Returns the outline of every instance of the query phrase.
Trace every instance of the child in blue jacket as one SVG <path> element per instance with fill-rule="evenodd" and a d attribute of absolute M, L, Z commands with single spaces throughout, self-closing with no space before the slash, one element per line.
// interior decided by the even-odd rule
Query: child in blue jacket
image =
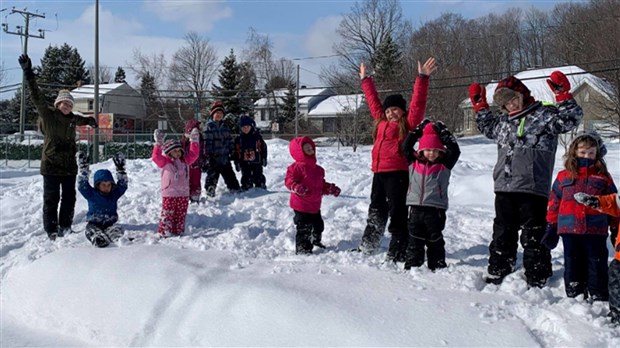
<path fill-rule="evenodd" d="M 116 167 L 117 177 L 117 182 L 115 182 L 110 171 L 106 169 L 101 169 L 95 172 L 94 177 L 94 187 L 90 185 L 89 180 L 90 168 L 89 170 L 88 158 L 83 152 L 77 152 L 79 171 L 78 178 L 78 190 L 88 202 L 88 210 L 86 218 L 88 222 L 85 232 L 86 238 L 96 247 L 103 248 L 114 242 L 118 241 L 124 233 L 123 227 L 116 223 L 118 219 L 117 208 L 117 200 L 127 191 L 127 176 L 125 170 L 125 160 L 123 154 L 117 154 L 113 159 Z"/>

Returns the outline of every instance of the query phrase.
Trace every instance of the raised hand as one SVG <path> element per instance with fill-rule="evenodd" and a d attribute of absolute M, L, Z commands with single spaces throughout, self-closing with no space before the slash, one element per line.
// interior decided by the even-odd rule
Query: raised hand
<path fill-rule="evenodd" d="M 117 173 L 120 174 L 126 174 L 125 167 L 125 157 L 123 153 L 117 153 L 112 159 L 115 165 Z"/>
<path fill-rule="evenodd" d="M 361 80 L 363 80 L 366 76 L 366 72 L 365 65 L 364 63 L 360 63 L 360 67 L 359 74 Z"/>
<path fill-rule="evenodd" d="M 435 121 L 434 127 L 440 139 L 444 144 L 454 142 L 456 141 L 453 134 L 451 133 L 445 124 L 441 121 L 437 121 L 436 123 Z"/>
<path fill-rule="evenodd" d="M 154 132 L 154 139 L 157 145 L 158 145 L 162 146 L 165 135 L 165 134 L 162 130 L 156 129 Z"/>
<path fill-rule="evenodd" d="M 431 57 L 427 59 L 427 61 L 422 65 L 419 60 L 418 63 L 418 70 L 419 74 L 429 76 L 435 71 L 438 67 L 436 63 L 436 59 L 433 57 Z"/>
<path fill-rule="evenodd" d="M 565 74 L 559 71 L 555 71 L 551 73 L 550 78 L 546 80 L 549 86 L 555 95 L 556 99 L 556 102 L 560 102 L 574 98 L 570 92 L 571 85 L 568 79 Z"/>
<path fill-rule="evenodd" d="M 199 142 L 200 136 L 200 132 L 198 128 L 194 128 L 190 133 L 190 142 Z"/>
<path fill-rule="evenodd" d="M 486 88 L 481 87 L 478 83 L 473 83 L 469 86 L 468 90 L 471 102 L 474 107 L 474 111 L 477 112 L 480 110 L 488 108 L 489 106 L 486 99 Z"/>
<path fill-rule="evenodd" d="M 90 174 L 89 163 L 89 156 L 83 152 L 79 150 L 76 154 L 76 157 L 79 171 L 81 176 L 86 176 L 86 177 Z"/>
<path fill-rule="evenodd" d="M 416 127 L 416 128 L 411 132 L 415 134 L 417 138 L 418 138 L 422 137 L 424 128 L 428 123 L 431 123 L 431 120 L 426 118 L 417 126 Z"/>
<path fill-rule="evenodd" d="M 19 56 L 18 61 L 27 79 L 35 78 L 34 77 L 34 72 L 33 74 L 31 59 L 25 54 L 23 54 Z"/>

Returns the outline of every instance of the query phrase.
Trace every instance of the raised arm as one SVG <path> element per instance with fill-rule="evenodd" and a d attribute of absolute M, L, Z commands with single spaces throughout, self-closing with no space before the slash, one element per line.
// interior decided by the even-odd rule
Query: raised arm
<path fill-rule="evenodd" d="M 407 119 L 409 130 L 413 129 L 424 119 L 427 101 L 430 75 L 437 69 L 437 66 L 435 58 L 431 57 L 423 64 L 418 60 L 418 76 L 415 80 Z"/>
<path fill-rule="evenodd" d="M 383 116 L 384 112 L 383 108 L 374 83 L 372 76 L 366 76 L 366 72 L 364 63 L 360 63 L 360 72 L 361 86 L 367 103 L 371 113 L 371 116 L 375 119 L 379 119 Z"/>

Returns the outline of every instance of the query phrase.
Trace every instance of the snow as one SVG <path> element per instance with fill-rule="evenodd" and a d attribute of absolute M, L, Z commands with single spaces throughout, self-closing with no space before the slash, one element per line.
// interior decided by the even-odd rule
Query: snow
<path fill-rule="evenodd" d="M 189 207 L 185 236 L 159 240 L 155 235 L 160 210 L 159 171 L 149 159 L 128 161 L 129 189 L 119 203 L 120 221 L 128 232 L 116 246 L 103 249 L 92 248 L 83 235 L 87 203 L 78 193 L 73 229 L 79 232 L 51 243 L 41 228 L 42 180 L 35 168 L 0 167 L 1 347 L 28 346 L 376 346 L 500 346 L 545 347 L 555 346 L 620 347 L 620 333 L 609 326 L 608 304 L 566 298 L 562 278 L 563 262 L 561 245 L 552 252 L 554 275 L 544 289 L 526 289 L 522 266 L 499 286 L 485 284 L 482 278 L 486 269 L 494 210 L 491 173 L 496 157 L 496 146 L 481 137 L 460 139 L 463 154 L 452 175 L 445 233 L 448 268 L 432 273 L 426 266 L 406 272 L 401 264 L 384 263 L 389 236 L 383 239 L 381 252 L 370 256 L 348 251 L 358 245 L 365 225 L 372 179 L 370 168 L 370 146 L 361 147 L 355 153 L 349 148 L 330 146 L 317 148 L 318 163 L 326 169 L 326 179 L 343 188 L 341 197 L 324 197 L 322 211 L 325 222 L 324 243 L 329 247 L 310 256 L 295 256 L 293 215 L 283 183 L 286 168 L 291 162 L 286 140 L 267 140 L 270 156 L 266 173 L 268 192 L 258 190 L 236 195 L 226 193 L 221 182 L 216 198 Z M 607 162 L 616 182 L 620 182 L 620 143 L 608 144 Z M 92 166 L 92 170 L 114 167 L 110 160 Z M 561 168 L 563 149 L 558 149 L 556 172 Z"/>

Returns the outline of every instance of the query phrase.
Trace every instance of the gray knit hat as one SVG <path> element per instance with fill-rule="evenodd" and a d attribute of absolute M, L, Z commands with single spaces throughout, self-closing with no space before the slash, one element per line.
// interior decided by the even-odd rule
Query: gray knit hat
<path fill-rule="evenodd" d="M 58 92 L 58 95 L 54 103 L 54 107 L 56 107 L 57 108 L 60 103 L 64 101 L 70 102 L 73 107 L 74 103 L 74 99 L 69 90 L 63 89 Z"/>

